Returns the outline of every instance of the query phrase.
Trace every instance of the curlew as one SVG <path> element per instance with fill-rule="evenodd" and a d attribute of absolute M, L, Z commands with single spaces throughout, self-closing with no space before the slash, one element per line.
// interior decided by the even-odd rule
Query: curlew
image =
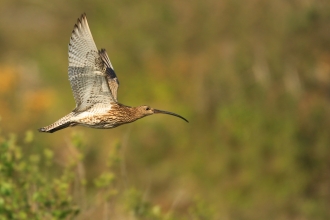
<path fill-rule="evenodd" d="M 133 122 L 143 117 L 159 113 L 166 114 L 178 117 L 188 122 L 185 118 L 177 114 L 167 111 L 155 109 L 145 105 L 136 107 L 132 107 L 121 104 L 117 101 L 117 92 L 119 84 L 116 74 L 105 49 L 98 50 L 96 46 L 87 22 L 86 14 L 83 14 L 75 25 L 70 39 L 69 48 L 69 61 L 68 74 L 76 106 L 72 112 L 50 125 L 39 129 L 40 132 L 45 132 L 52 133 L 70 126 L 74 126 L 78 125 L 100 129 L 110 129 L 124 124 Z"/>

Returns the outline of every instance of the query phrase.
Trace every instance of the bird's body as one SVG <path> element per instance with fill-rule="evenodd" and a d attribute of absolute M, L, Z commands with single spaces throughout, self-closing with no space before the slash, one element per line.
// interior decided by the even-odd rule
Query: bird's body
<path fill-rule="evenodd" d="M 39 129 L 39 131 L 51 133 L 70 126 L 80 125 L 93 128 L 104 129 L 114 128 L 123 124 L 129 123 L 146 116 L 158 113 L 169 114 L 179 117 L 188 122 L 185 118 L 174 113 L 155 109 L 148 106 L 131 107 L 118 103 L 117 98 L 117 91 L 119 86 L 119 82 L 115 73 L 114 69 L 106 52 L 105 49 L 97 50 L 97 49 L 88 25 L 86 15 L 83 14 L 75 26 L 70 39 L 69 48 L 69 66 L 68 70 L 69 79 L 76 104 L 76 108 L 72 112 L 50 125 Z"/>

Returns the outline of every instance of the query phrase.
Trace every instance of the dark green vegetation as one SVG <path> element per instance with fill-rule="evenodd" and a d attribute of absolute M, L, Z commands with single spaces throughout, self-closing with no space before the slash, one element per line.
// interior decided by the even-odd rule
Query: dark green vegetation
<path fill-rule="evenodd" d="M 98 177 L 93 178 L 92 181 L 94 192 L 92 196 L 86 196 L 87 184 L 85 176 L 85 168 L 83 163 L 84 155 L 78 150 L 84 146 L 79 135 L 74 135 L 71 140 L 68 146 L 71 153 L 67 164 L 61 164 L 62 166 L 54 165 L 55 160 L 53 151 L 49 149 L 43 149 L 43 152 L 29 152 L 27 157 L 24 148 L 17 145 L 17 139 L 13 134 L 8 138 L 0 136 L 0 219 L 74 219 L 75 217 L 79 219 L 122 219 L 132 218 L 137 219 L 177 219 L 175 213 L 169 212 L 163 215 L 159 206 L 153 205 L 145 200 L 143 192 L 137 190 L 133 187 L 129 187 L 123 182 L 123 178 L 118 178 L 116 174 L 122 164 L 119 154 L 120 144 L 114 147 L 107 161 L 107 166 Z M 198 201 L 195 205 L 190 208 L 190 213 L 197 218 L 206 216 L 210 216 L 206 207 Z M 34 145 L 33 136 L 32 132 L 27 132 L 23 142 L 25 147 L 30 147 Z M 49 173 L 50 171 L 56 173 L 54 169 L 59 169 L 58 174 Z"/>
<path fill-rule="evenodd" d="M 42 219 L 63 216 L 83 219 L 108 217 L 114 219 L 330 219 L 330 106 L 329 102 L 330 80 L 330 1 L 241 1 L 235 0 L 173 1 L 76 1 L 52 3 L 35 1 L 11 1 L 1 0 L 0 8 L 0 108 L 2 136 L 9 137 L 11 132 L 18 135 L 18 148 L 11 137 L 1 139 L 1 153 L 0 206 L 1 216 L 19 215 L 24 216 L 35 215 Z M 82 12 L 86 13 L 97 46 L 106 48 L 120 81 L 118 101 L 133 106 L 144 104 L 178 113 L 190 120 L 189 125 L 173 117 L 162 115 L 152 116 L 112 130 L 95 130 L 79 127 L 71 128 L 49 135 L 34 132 L 38 128 L 52 122 L 74 108 L 74 102 L 67 77 L 67 45 L 74 24 Z M 24 135 L 27 130 L 33 131 L 33 141 L 24 144 Z M 22 156 L 13 156 L 9 163 L 6 155 L 11 153 Z"/>

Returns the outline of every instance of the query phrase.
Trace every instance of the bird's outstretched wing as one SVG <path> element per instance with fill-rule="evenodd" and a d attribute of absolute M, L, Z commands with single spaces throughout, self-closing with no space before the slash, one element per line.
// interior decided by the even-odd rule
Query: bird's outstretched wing
<path fill-rule="evenodd" d="M 85 14 L 83 14 L 74 27 L 69 45 L 69 66 L 68 71 L 69 79 L 76 104 L 76 108 L 75 111 L 83 111 L 96 104 L 100 103 L 111 108 L 111 103 L 116 102 L 110 89 L 107 78 L 107 64 L 101 57 L 100 53 L 97 49 L 88 25 L 87 19 Z"/>

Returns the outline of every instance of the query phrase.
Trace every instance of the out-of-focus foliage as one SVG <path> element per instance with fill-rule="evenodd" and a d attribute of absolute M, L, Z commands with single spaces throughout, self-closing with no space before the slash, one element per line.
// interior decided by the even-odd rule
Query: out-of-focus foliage
<path fill-rule="evenodd" d="M 79 175 L 84 175 L 81 185 L 85 190 L 85 199 L 80 199 L 79 207 L 93 206 L 93 198 L 107 203 L 95 203 L 91 216 L 97 216 L 98 210 L 113 210 L 119 194 L 125 191 L 121 208 L 143 218 L 156 218 L 164 213 L 179 218 L 183 216 L 200 219 L 328 219 L 330 215 L 329 207 L 330 197 L 330 119 L 329 115 L 330 69 L 330 1 L 290 0 L 269 1 L 263 0 L 237 0 L 147 1 L 59 1 L 52 3 L 44 1 L 14 1 L 0 0 L 0 104 L 1 126 L 3 134 L 14 132 L 19 134 L 51 123 L 72 110 L 75 106 L 67 76 L 67 46 L 74 23 L 81 13 L 86 12 L 91 30 L 98 48 L 106 48 L 120 81 L 118 99 L 121 103 L 134 106 L 144 104 L 178 113 L 190 120 L 189 125 L 173 117 L 163 115 L 151 116 L 130 124 L 110 130 L 96 130 L 79 127 L 70 128 L 51 134 L 34 134 L 35 154 L 41 157 L 44 148 L 51 149 L 54 154 L 54 160 L 62 164 L 70 164 L 73 155 L 83 161 L 84 169 Z M 47 175 L 52 178 L 59 174 L 60 169 L 55 169 Z M 83 138 L 71 138 L 73 132 L 81 132 Z M 105 204 L 105 209 L 95 204 Z M 118 155 L 111 159 L 107 155 Z"/>
<path fill-rule="evenodd" d="M 136 219 L 157 220 L 165 219 L 169 220 L 177 218 L 175 213 L 168 212 L 167 214 L 163 214 L 159 206 L 153 205 L 147 201 L 142 192 L 132 187 L 119 185 L 115 171 L 121 164 L 119 154 L 120 144 L 113 148 L 116 149 L 110 153 L 107 169 L 98 177 L 94 178 L 94 186 L 90 187 L 95 190 L 96 194 L 89 201 L 86 197 L 86 179 L 84 175 L 85 169 L 83 162 L 84 157 L 76 144 L 78 139 L 81 144 L 82 138 L 74 134 L 67 146 L 71 152 L 69 162 L 65 164 L 56 163 L 53 150 L 47 149 L 43 149 L 43 154 L 37 154 L 30 151 L 24 152 L 26 146 L 35 149 L 33 137 L 33 132 L 28 131 L 22 145 L 22 147 L 18 145 L 17 137 L 12 134 L 7 138 L 0 135 L 0 219 L 45 219 L 90 219 L 90 215 L 98 219 L 128 219 L 132 218 Z M 206 219 L 204 218 L 199 218 L 199 214 L 192 213 L 199 219 Z M 199 207 L 198 202 L 202 200 L 198 200 L 195 204 Z M 56 168 L 59 172 L 53 172 Z"/>
<path fill-rule="evenodd" d="M 47 174 L 43 169 L 45 166 L 49 173 L 53 164 L 53 152 L 48 149 L 44 149 L 42 154 L 34 154 L 24 155 L 22 148 L 16 145 L 16 136 L 12 135 L 7 139 L 0 137 L 0 214 L 0 219 L 67 219 L 77 215 L 79 211 L 78 207 L 72 204 L 72 195 L 68 194 L 70 190 L 70 185 L 74 178 L 73 174 L 70 167 L 66 167 L 62 175 L 57 178 Z M 32 142 L 31 133 L 26 135 L 26 142 Z M 31 144 L 25 143 L 27 147 Z"/>

